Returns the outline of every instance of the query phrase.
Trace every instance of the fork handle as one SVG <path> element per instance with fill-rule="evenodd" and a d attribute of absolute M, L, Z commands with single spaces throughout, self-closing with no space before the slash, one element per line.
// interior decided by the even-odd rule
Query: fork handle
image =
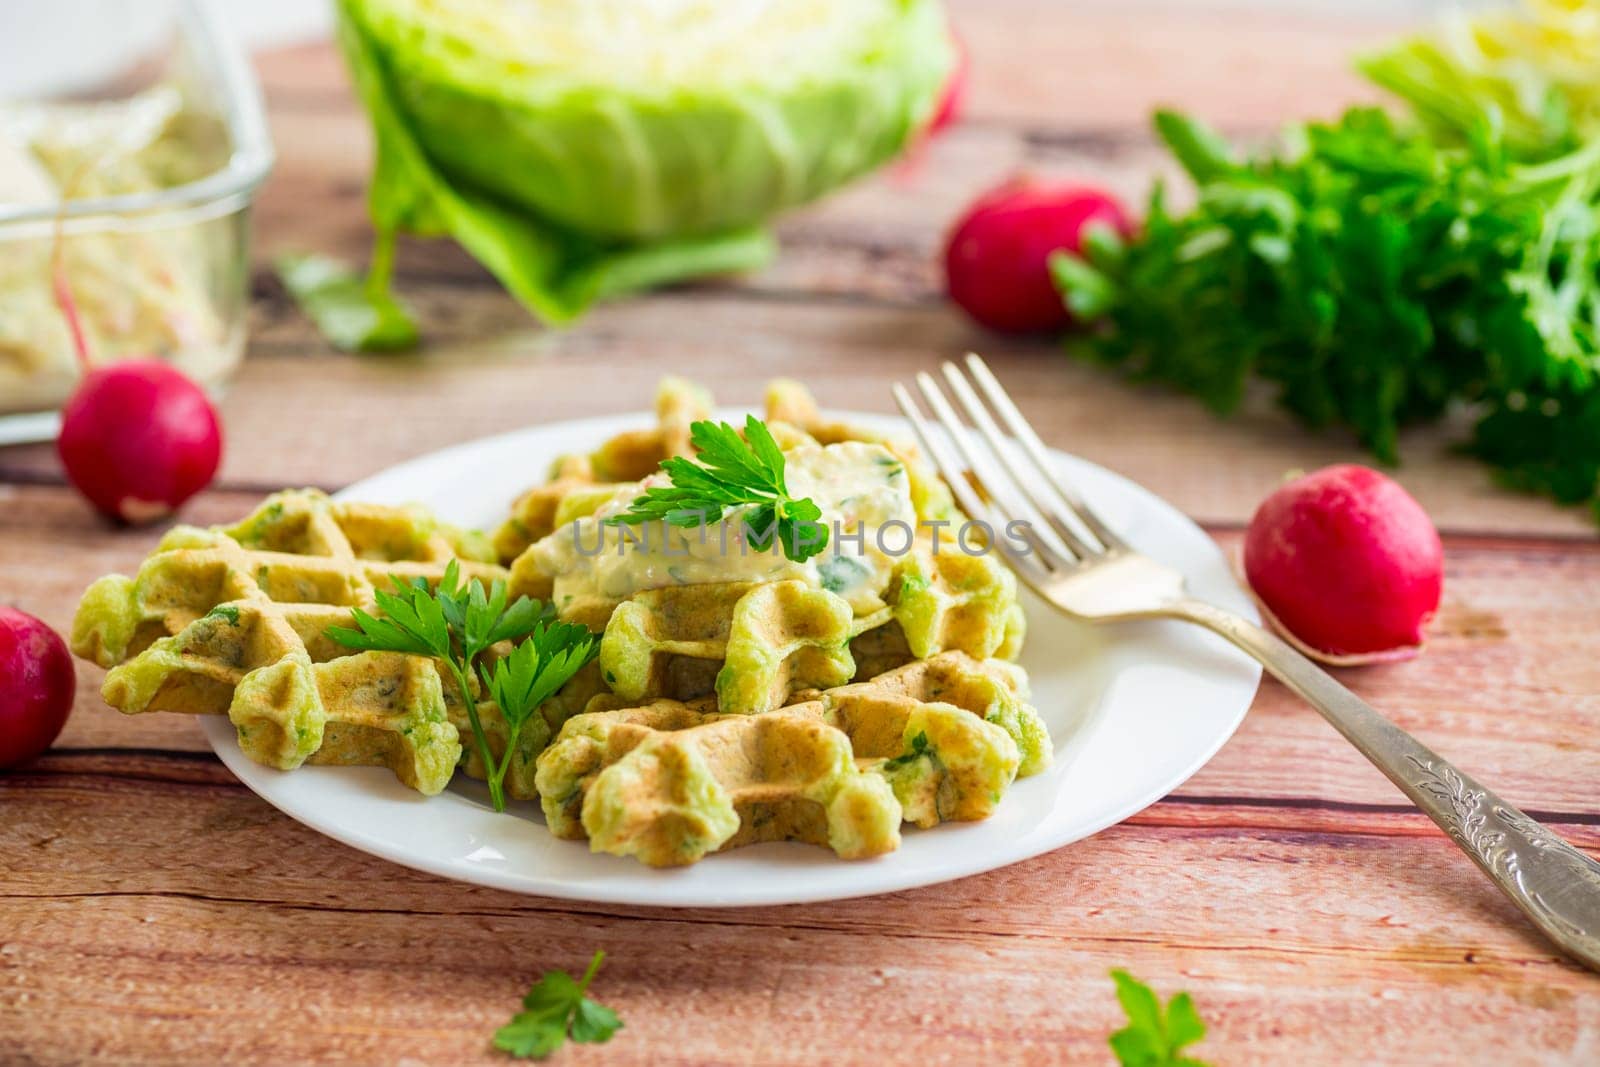
<path fill-rule="evenodd" d="M 1269 672 L 1319 710 L 1327 720 L 1458 844 L 1519 908 L 1561 949 L 1591 969 L 1600 971 L 1600 864 L 1500 797 L 1405 732 L 1282 639 L 1250 621 L 1203 602 L 1185 598 L 1162 613 L 1206 626 L 1254 658 Z"/>

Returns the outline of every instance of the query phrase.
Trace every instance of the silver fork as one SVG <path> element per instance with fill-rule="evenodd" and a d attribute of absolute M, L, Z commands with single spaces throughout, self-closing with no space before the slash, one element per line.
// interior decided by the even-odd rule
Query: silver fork
<path fill-rule="evenodd" d="M 937 435 L 905 386 L 896 383 L 894 397 L 968 516 L 985 521 L 995 532 L 1010 528 L 1014 535 L 990 538 L 1026 585 L 1066 615 L 1093 623 L 1162 618 L 1198 623 L 1237 646 L 1309 703 L 1455 841 L 1549 939 L 1587 967 L 1600 971 L 1600 865 L 1413 738 L 1280 638 L 1249 621 L 1189 595 L 1183 574 L 1134 550 L 1051 467 L 1044 446 L 984 362 L 970 353 L 965 360 L 971 381 L 951 362 L 942 367 L 948 386 L 987 447 L 978 443 L 932 375 L 918 374 L 918 388 L 948 437 Z M 1005 424 L 1009 438 L 999 429 L 994 414 Z"/>

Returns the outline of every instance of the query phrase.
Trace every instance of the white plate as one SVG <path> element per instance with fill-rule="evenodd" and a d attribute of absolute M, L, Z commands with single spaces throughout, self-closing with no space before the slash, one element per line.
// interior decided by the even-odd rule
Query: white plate
<path fill-rule="evenodd" d="M 460 777 L 439 797 L 424 798 L 402 785 L 384 768 L 305 767 L 285 774 L 244 758 L 226 717 L 208 717 L 203 724 L 210 743 L 229 769 L 266 801 L 308 826 L 360 850 L 445 877 L 528 894 L 627 904 L 708 907 L 816 902 L 925 886 L 1002 867 L 1073 842 L 1131 816 L 1185 782 L 1231 736 L 1251 703 L 1261 672 L 1252 661 L 1196 627 L 1164 622 L 1095 630 L 1068 622 L 1031 597 L 1027 603 L 1030 630 L 1022 660 L 1031 678 L 1035 703 L 1055 739 L 1055 764 L 1048 772 L 1015 783 L 994 816 L 981 822 L 906 829 L 897 853 L 846 863 L 825 849 L 794 843 L 768 843 L 713 856 L 691 867 L 660 872 L 547 834 L 536 802 L 514 802 L 510 814 L 493 813 L 482 785 Z M 492 529 L 518 493 L 542 476 L 556 455 L 589 449 L 618 431 L 639 426 L 642 418 L 609 417 L 539 427 L 465 444 L 409 461 L 349 487 L 339 497 L 382 503 L 420 502 L 458 524 Z M 1187 573 L 1195 594 L 1250 617 L 1256 614 L 1216 545 L 1180 512 L 1139 486 L 1088 462 L 1057 453 L 1061 468 L 1131 544 Z M 899 420 L 841 413 L 842 418 L 911 435 Z"/>

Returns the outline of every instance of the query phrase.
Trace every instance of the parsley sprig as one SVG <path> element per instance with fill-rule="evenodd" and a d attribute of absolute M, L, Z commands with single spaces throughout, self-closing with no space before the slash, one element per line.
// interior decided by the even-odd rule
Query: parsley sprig
<path fill-rule="evenodd" d="M 634 524 L 660 520 L 671 526 L 692 527 L 721 520 L 729 508 L 748 508 L 742 519 L 751 545 L 764 552 L 776 536 L 787 559 L 801 563 L 824 550 L 829 537 L 818 507 L 811 499 L 791 497 L 785 481 L 785 457 L 763 421 L 748 415 L 742 439 L 737 429 L 726 422 L 696 421 L 691 426 L 691 443 L 698 453 L 697 461 L 681 457 L 666 458 L 660 466 L 671 478 L 671 485 L 650 487 L 632 502 L 628 511 L 604 520 L 609 524 Z"/>
<path fill-rule="evenodd" d="M 556 1051 L 568 1039 L 578 1043 L 604 1043 L 624 1026 L 616 1013 L 585 995 L 604 958 L 604 951 L 596 951 L 581 980 L 575 980 L 563 970 L 547 971 L 523 998 L 523 1010 L 495 1032 L 494 1046 L 518 1058 L 542 1058 Z"/>
<path fill-rule="evenodd" d="M 510 602 L 505 583 L 497 578 L 487 591 L 477 577 L 463 587 L 456 561 L 452 560 L 435 589 L 420 577 L 407 580 L 392 576 L 395 592 L 376 591 L 378 618 L 357 607 L 351 611 L 356 628 L 328 627 L 327 637 L 351 649 L 400 652 L 433 657 L 446 665 L 467 712 L 495 811 L 505 811 L 504 781 L 522 729 L 541 705 L 593 657 L 599 647 L 594 635 L 584 626 L 554 621 L 552 607 L 526 596 Z M 506 726 L 505 748 L 499 761 L 495 760 L 479 716 L 473 682 L 475 672 L 483 692 L 496 702 Z M 490 666 L 478 660 L 491 646 L 506 640 L 519 642 L 511 652 Z"/>
<path fill-rule="evenodd" d="M 1158 996 L 1148 987 L 1123 970 L 1117 969 L 1110 972 L 1116 985 L 1118 1000 L 1129 1018 L 1129 1025 L 1109 1036 L 1109 1044 L 1122 1067 L 1204 1067 L 1202 1062 L 1183 1055 L 1182 1049 L 1203 1039 L 1207 1030 L 1187 992 L 1179 993 L 1163 1007 Z"/>

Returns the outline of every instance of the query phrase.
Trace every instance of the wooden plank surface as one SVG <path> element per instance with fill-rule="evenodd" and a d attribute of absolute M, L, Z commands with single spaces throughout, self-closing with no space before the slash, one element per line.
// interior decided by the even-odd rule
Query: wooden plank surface
<path fill-rule="evenodd" d="M 210 754 L 194 722 L 173 717 L 120 718 L 98 701 L 99 671 L 80 664 L 78 706 L 56 750 L 0 783 L 0 1063 L 426 1063 L 497 1062 L 486 1039 L 540 969 L 581 966 L 596 947 L 610 955 L 598 989 L 628 1023 L 611 1045 L 563 1054 L 572 1062 L 1108 1062 L 1104 1037 L 1119 1021 L 1106 970 L 1123 965 L 1168 992 L 1190 988 L 1213 1029 L 1199 1052 L 1216 1063 L 1600 1062 L 1600 980 L 1557 958 L 1448 842 L 1318 718 L 1269 682 L 1236 738 L 1174 795 L 1098 837 L 1002 871 L 935 888 L 840 904 L 721 912 L 636 909 L 518 897 L 409 872 L 321 838 L 257 801 Z M 1377 4 L 1359 14 L 1148 0 L 1116 4 L 988 0 L 955 8 L 975 65 L 969 117 L 910 168 L 863 183 L 784 222 L 785 255 L 766 272 L 609 305 L 570 331 L 542 331 L 448 244 L 410 243 L 401 254 L 401 285 L 422 311 L 429 350 L 400 359 L 338 357 L 316 340 L 263 267 L 256 272 L 251 357 L 223 404 L 230 445 L 221 480 L 184 517 L 224 522 L 282 484 L 338 486 L 431 448 L 544 420 L 641 408 L 665 371 L 700 377 L 731 403 L 752 403 L 768 376 L 804 376 L 833 407 L 889 411 L 887 383 L 970 346 L 989 353 L 1049 441 L 1130 475 L 1202 520 L 1231 552 L 1254 505 L 1288 470 L 1359 457 L 1347 441 L 1304 434 L 1266 407 L 1222 424 L 1179 397 L 1133 388 L 1067 360 L 1048 343 L 998 340 L 976 332 L 940 300 L 936 255 L 943 226 L 983 186 L 1017 169 L 1084 177 L 1136 199 L 1163 165 L 1142 124 L 1151 104 L 1176 100 L 1244 137 L 1364 97 L 1347 59 L 1404 23 Z M 1451 454 L 1449 430 L 1414 436 L 1400 475 L 1447 531 L 1447 600 L 1428 654 L 1412 663 L 1346 673 L 1351 684 L 1419 735 L 1590 850 L 1600 850 L 1600 671 L 1594 655 L 1600 546 L 1586 517 L 1495 489 L 1480 468 Z M 333 51 L 317 45 L 261 60 L 281 162 L 256 215 L 260 258 L 289 247 L 363 256 L 367 135 Z M 63 484 L 48 447 L 0 450 L 0 597 L 64 629 L 80 589 L 97 574 L 134 567 L 159 533 L 101 527 Z"/>

